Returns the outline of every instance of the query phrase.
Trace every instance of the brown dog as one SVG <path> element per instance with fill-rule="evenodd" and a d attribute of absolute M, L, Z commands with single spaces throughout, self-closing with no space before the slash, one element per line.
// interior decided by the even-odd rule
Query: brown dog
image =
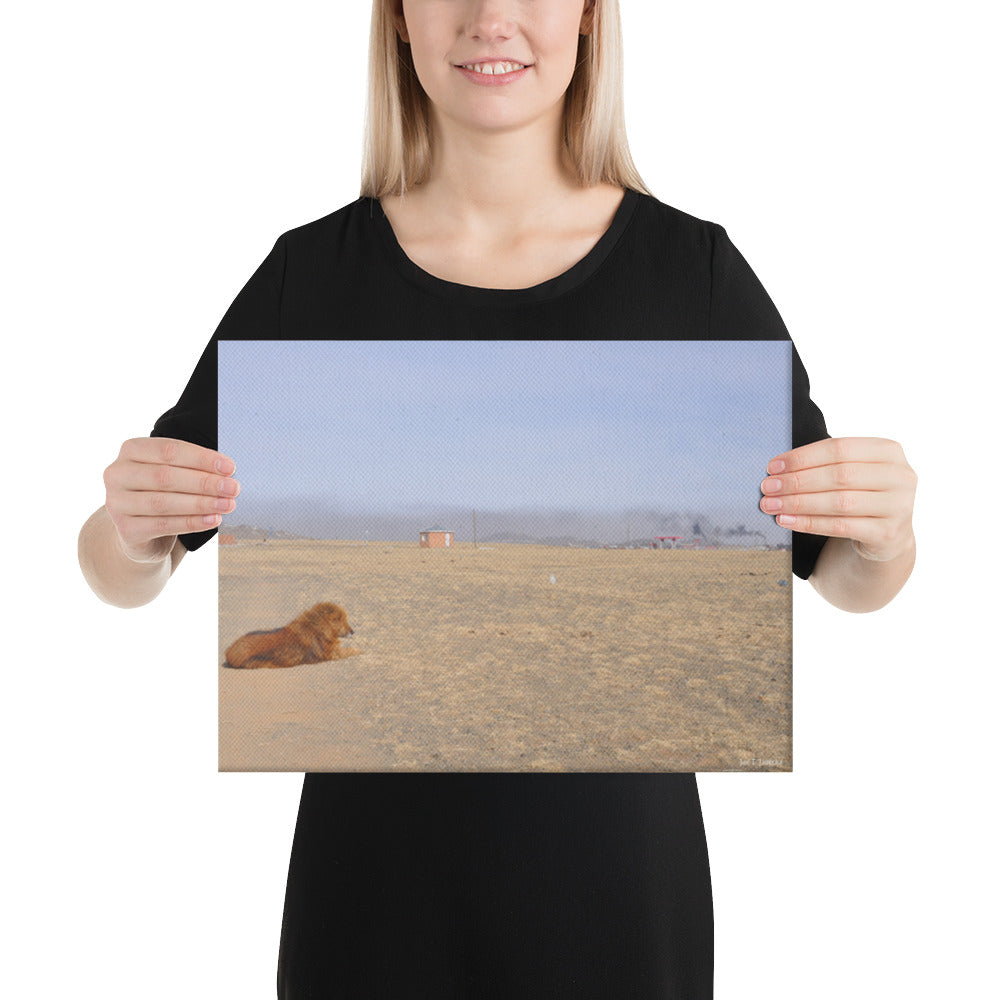
<path fill-rule="evenodd" d="M 224 666 L 232 668 L 280 668 L 344 658 L 362 652 L 355 648 L 341 648 L 339 639 L 353 634 L 344 610 L 336 604 L 323 602 L 305 612 L 288 625 L 278 629 L 250 632 L 234 642 L 226 651 Z"/>

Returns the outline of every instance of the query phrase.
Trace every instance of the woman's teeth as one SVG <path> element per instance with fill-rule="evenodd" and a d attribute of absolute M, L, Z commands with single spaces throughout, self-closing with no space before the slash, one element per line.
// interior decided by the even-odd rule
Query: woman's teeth
<path fill-rule="evenodd" d="M 521 64 L 510 62 L 501 62 L 499 63 L 483 63 L 471 65 L 466 65 L 462 67 L 485 75 L 500 75 L 515 71 L 525 67 Z"/>

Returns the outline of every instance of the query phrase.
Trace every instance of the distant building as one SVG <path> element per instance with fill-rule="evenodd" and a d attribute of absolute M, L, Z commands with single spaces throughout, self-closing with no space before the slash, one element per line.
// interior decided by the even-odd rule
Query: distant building
<path fill-rule="evenodd" d="M 441 527 L 436 526 L 420 532 L 420 547 L 451 547 L 453 543 L 453 532 L 447 530 Z"/>
<path fill-rule="evenodd" d="M 218 544 L 223 545 L 227 545 L 236 544 L 236 539 L 235 535 L 227 533 L 219 533 L 218 538 Z"/>
<path fill-rule="evenodd" d="M 661 549 L 674 548 L 677 542 L 681 541 L 684 536 L 655 536 L 650 547 L 654 549 Z"/>

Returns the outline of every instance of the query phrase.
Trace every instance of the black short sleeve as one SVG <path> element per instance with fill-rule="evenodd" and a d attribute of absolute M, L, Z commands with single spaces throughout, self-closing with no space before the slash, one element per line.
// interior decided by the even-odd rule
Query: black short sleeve
<path fill-rule="evenodd" d="M 177 403 L 157 419 L 149 436 L 175 438 L 213 449 L 218 447 L 217 430 L 217 343 L 219 339 L 279 339 L 281 331 L 281 306 L 285 264 L 285 235 L 282 235 L 231 304 L 203 353 Z M 181 535 L 180 540 L 189 552 L 199 548 L 216 533 L 217 529 Z"/>
<path fill-rule="evenodd" d="M 739 339 L 761 340 L 790 339 L 787 329 L 774 303 L 741 253 L 734 245 L 723 227 L 713 223 L 712 289 L 710 311 L 710 327 L 712 339 Z M 811 399 L 808 376 L 793 343 L 792 360 L 792 390 L 793 394 L 792 445 L 797 447 L 830 437 L 821 410 Z M 809 578 L 827 537 L 793 532 L 793 573 L 803 579 Z"/>

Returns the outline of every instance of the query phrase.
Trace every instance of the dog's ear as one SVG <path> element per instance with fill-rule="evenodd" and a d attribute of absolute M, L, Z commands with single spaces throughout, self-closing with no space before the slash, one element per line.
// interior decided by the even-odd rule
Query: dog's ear
<path fill-rule="evenodd" d="M 328 658 L 330 651 L 335 645 L 337 640 L 332 637 L 332 633 L 329 628 L 327 616 L 321 611 L 317 613 L 310 613 L 307 626 L 300 634 L 300 640 L 310 659 L 303 662 L 320 662 Z"/>

